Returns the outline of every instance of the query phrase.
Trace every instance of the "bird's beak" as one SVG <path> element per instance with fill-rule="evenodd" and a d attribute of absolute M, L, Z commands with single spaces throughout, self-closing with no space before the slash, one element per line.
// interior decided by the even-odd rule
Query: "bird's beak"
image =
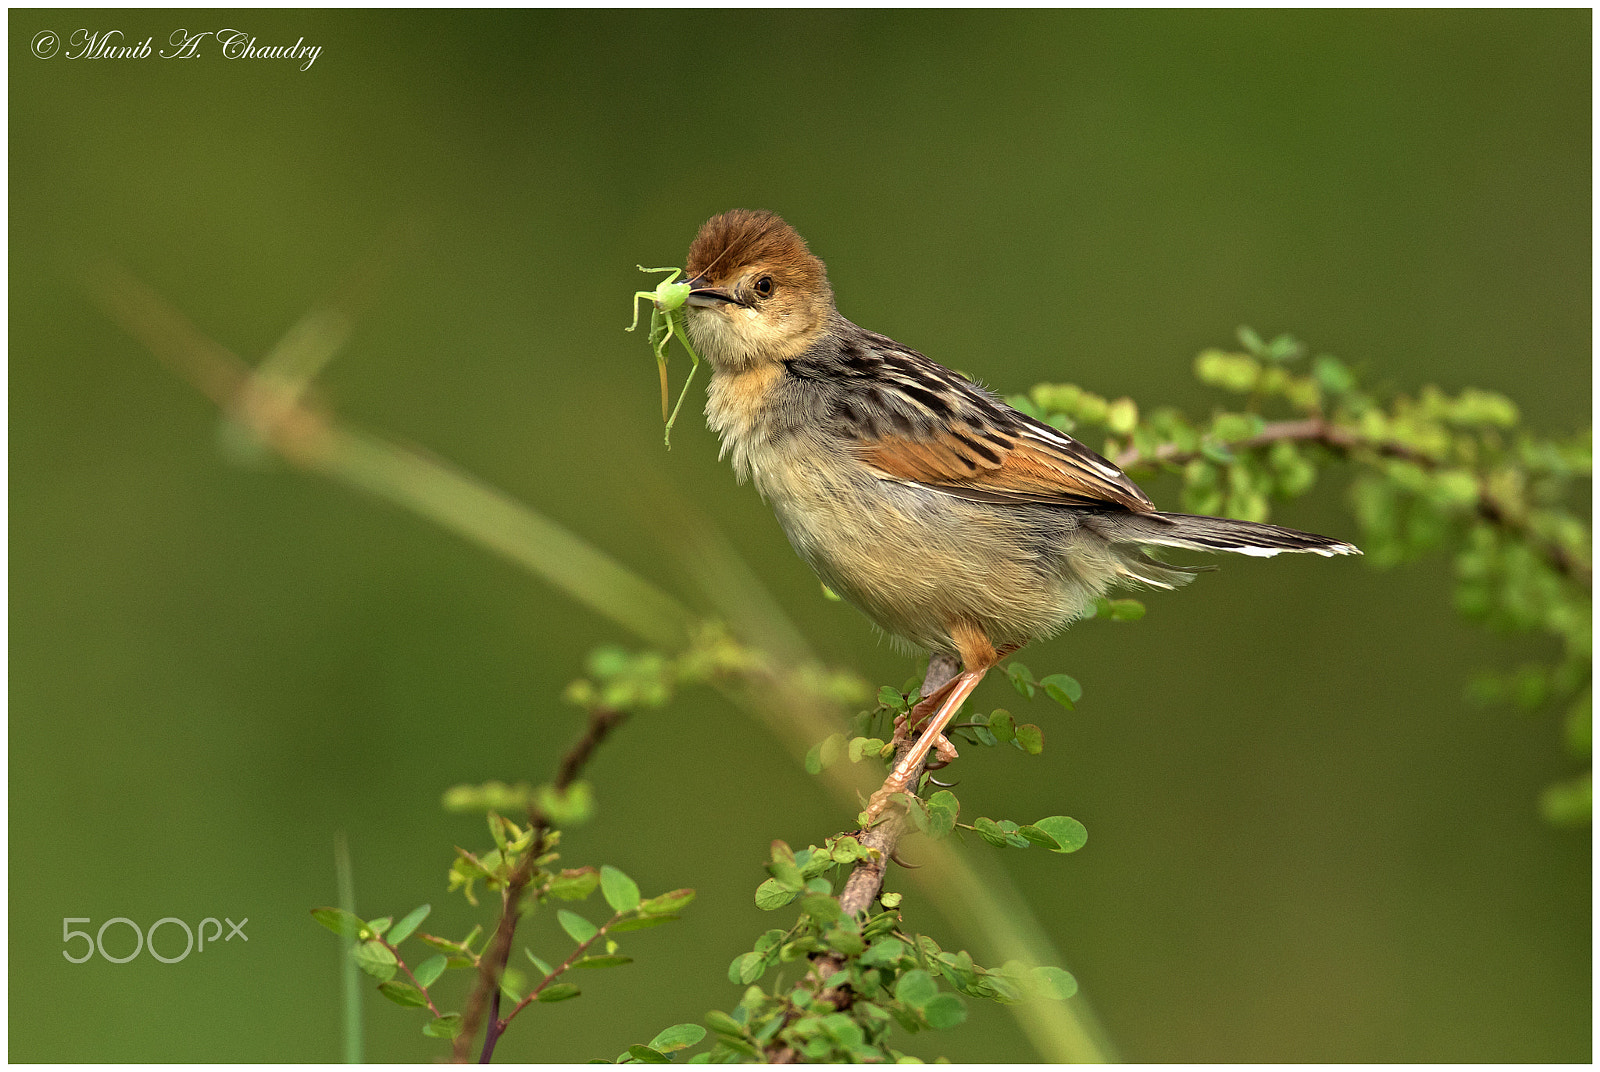
<path fill-rule="evenodd" d="M 726 290 L 708 286 L 706 279 L 702 276 L 687 281 L 692 288 L 686 300 L 686 304 L 696 307 L 714 307 L 721 304 L 730 304 L 739 305 L 743 304 Z"/>

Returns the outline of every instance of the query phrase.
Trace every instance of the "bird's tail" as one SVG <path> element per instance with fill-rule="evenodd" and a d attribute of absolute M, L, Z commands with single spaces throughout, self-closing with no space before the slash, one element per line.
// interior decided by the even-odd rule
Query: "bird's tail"
<path fill-rule="evenodd" d="M 1206 516 L 1152 512 L 1118 515 L 1116 522 L 1105 534 L 1115 542 L 1174 547 L 1211 552 L 1222 551 L 1269 558 L 1284 552 L 1309 552 L 1325 556 L 1361 554 L 1359 548 L 1347 542 L 1269 524 Z"/>

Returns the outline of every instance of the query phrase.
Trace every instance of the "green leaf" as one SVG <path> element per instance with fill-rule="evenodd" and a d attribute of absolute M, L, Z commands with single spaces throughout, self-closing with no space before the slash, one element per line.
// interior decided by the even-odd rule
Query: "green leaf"
<path fill-rule="evenodd" d="M 836 897 L 822 893 L 807 893 L 801 900 L 802 911 L 809 915 L 821 925 L 826 926 L 839 921 L 844 915 Z"/>
<path fill-rule="evenodd" d="M 805 768 L 809 774 L 817 774 L 835 764 L 844 755 L 846 744 L 845 735 L 835 732 L 808 750 L 805 760 Z"/>
<path fill-rule="evenodd" d="M 821 758 L 821 742 L 808 749 L 803 761 L 803 767 L 808 774 L 817 775 L 824 769 Z"/>
<path fill-rule="evenodd" d="M 1020 834 L 1020 826 L 1011 820 L 997 821 L 983 817 L 975 819 L 973 825 L 975 832 L 987 842 L 998 847 L 1011 847 L 1026 848 L 1030 843 L 1026 837 Z"/>
<path fill-rule="evenodd" d="M 548 964 L 525 947 L 524 951 L 527 958 L 540 973 L 542 977 L 549 977 L 552 973 L 552 969 Z"/>
<path fill-rule="evenodd" d="M 633 963 L 633 958 L 624 955 L 610 954 L 583 957 L 575 962 L 571 967 L 592 969 L 607 968 Z"/>
<path fill-rule="evenodd" d="M 726 1013 L 718 1010 L 712 1010 L 707 1013 L 704 1018 L 706 1025 L 719 1035 L 734 1037 L 741 1037 L 744 1033 L 743 1026 Z"/>
<path fill-rule="evenodd" d="M 1059 844 L 1053 836 L 1039 829 L 1033 825 L 1023 825 L 1016 831 L 1033 844 L 1039 845 L 1052 851 L 1060 851 Z"/>
<path fill-rule="evenodd" d="M 418 985 L 425 988 L 433 985 L 446 969 L 448 962 L 447 957 L 441 954 L 437 954 L 424 961 L 414 969 L 413 973 Z"/>
<path fill-rule="evenodd" d="M 1042 996 L 1064 1001 L 1072 997 L 1077 991 L 1078 985 L 1074 977 L 1068 972 L 1058 967 L 1050 966 L 1034 967 L 1029 973 L 1029 982 L 1032 989 Z"/>
<path fill-rule="evenodd" d="M 849 1016 L 843 1013 L 834 1012 L 821 1017 L 823 1028 L 834 1040 L 847 1049 L 857 1051 L 865 1046 L 865 1038 L 861 1027 Z"/>
<path fill-rule="evenodd" d="M 1142 602 L 1136 599 L 1120 599 L 1109 602 L 1109 617 L 1115 621 L 1136 621 L 1142 619 L 1146 613 L 1146 607 Z"/>
<path fill-rule="evenodd" d="M 367 928 L 375 935 L 384 935 L 389 929 L 393 922 L 392 917 L 385 916 L 374 920 L 367 921 Z"/>
<path fill-rule="evenodd" d="M 581 944 L 594 937 L 598 932 L 598 928 L 583 917 L 568 910 L 562 909 L 557 912 L 558 922 L 564 931 L 575 941 Z"/>
<path fill-rule="evenodd" d="M 946 836 L 953 830 L 959 811 L 959 803 L 953 794 L 947 790 L 940 790 L 932 795 L 927 804 L 928 816 L 928 835 L 937 839 Z"/>
<path fill-rule="evenodd" d="M 1055 840 L 1060 847 L 1051 851 L 1066 853 L 1075 852 L 1086 844 L 1088 835 L 1085 827 L 1076 820 L 1066 816 L 1052 816 L 1038 821 L 1031 825 L 1036 829 L 1042 831 Z"/>
<path fill-rule="evenodd" d="M 860 959 L 860 964 L 868 966 L 890 967 L 903 957 L 908 956 L 910 951 L 908 946 L 900 940 L 891 936 L 878 938 Z"/>
<path fill-rule="evenodd" d="M 1265 425 L 1265 420 L 1258 414 L 1222 413 L 1215 416 L 1210 433 L 1218 440 L 1229 443 L 1241 442 L 1260 434 Z"/>
<path fill-rule="evenodd" d="M 858 763 L 863 757 L 882 755 L 887 743 L 880 738 L 870 737 L 854 737 L 848 743 L 846 750 L 847 757 L 851 763 Z"/>
<path fill-rule="evenodd" d="M 907 816 L 911 821 L 914 828 L 921 832 L 927 833 L 929 827 L 929 823 L 926 803 L 921 798 L 910 792 L 891 794 L 891 801 L 903 803 L 907 811 Z"/>
<path fill-rule="evenodd" d="M 791 903 L 799 894 L 799 890 L 787 887 L 775 879 L 769 879 L 762 882 L 755 894 L 755 902 L 757 907 L 763 910 L 772 910 Z"/>
<path fill-rule="evenodd" d="M 431 905 L 423 904 L 404 917 L 390 929 L 387 936 L 390 943 L 394 945 L 398 945 L 411 935 L 416 929 L 427 917 L 431 911 Z"/>
<path fill-rule="evenodd" d="M 551 878 L 548 889 L 550 895 L 561 900 L 574 901 L 583 900 L 600 885 L 601 877 L 599 872 L 591 866 L 585 868 L 564 870 Z"/>
<path fill-rule="evenodd" d="M 730 982 L 742 985 L 752 984 L 762 977 L 767 967 L 767 960 L 761 953 L 749 952 L 736 957 L 731 963 L 727 974 Z"/>
<path fill-rule="evenodd" d="M 1022 695 L 1031 699 L 1035 694 L 1036 683 L 1031 672 L 1025 665 L 1012 661 L 1005 666 L 1005 672 L 1016 690 Z"/>
<path fill-rule="evenodd" d="M 1540 808 L 1546 821 L 1559 825 L 1580 825 L 1590 821 L 1592 814 L 1592 775 L 1584 775 L 1577 778 L 1548 786 L 1541 795 Z"/>
<path fill-rule="evenodd" d="M 890 686 L 882 686 L 877 695 L 878 703 L 893 710 L 904 710 L 906 706 L 906 699 L 899 691 Z"/>
<path fill-rule="evenodd" d="M 1040 684 L 1051 698 L 1068 710 L 1072 710 L 1082 696 L 1082 687 L 1075 679 L 1065 674 L 1052 674 L 1040 680 Z"/>
<path fill-rule="evenodd" d="M 1043 732 L 1037 725 L 1027 724 L 1016 727 L 1015 740 L 1018 747 L 1028 754 L 1033 755 L 1041 754 L 1043 750 Z"/>
<path fill-rule="evenodd" d="M 601 867 L 601 883 L 602 893 L 608 905 L 616 912 L 628 912 L 638 908 L 641 902 L 640 892 L 636 883 L 624 873 L 608 864 Z"/>
<path fill-rule="evenodd" d="M 528 980 L 524 973 L 516 967 L 508 966 L 502 973 L 499 984 L 502 995 L 514 1005 L 519 1004 L 528 988 Z"/>
<path fill-rule="evenodd" d="M 784 963 L 791 963 L 806 955 L 823 950 L 822 943 L 815 938 L 807 936 L 783 944 L 779 950 L 779 962 Z"/>
<path fill-rule="evenodd" d="M 647 929 L 675 921 L 681 918 L 676 914 L 659 914 L 622 920 L 608 927 L 608 932 L 613 934 Z"/>
<path fill-rule="evenodd" d="M 1313 374 L 1324 389 L 1333 394 L 1344 393 L 1354 389 L 1356 382 L 1355 377 L 1339 359 L 1330 355 L 1318 355 L 1313 361 Z"/>
<path fill-rule="evenodd" d="M 571 999 L 580 995 L 581 991 L 577 986 L 570 984 L 554 984 L 539 992 L 536 1001 L 543 1003 L 553 1003 Z"/>
<path fill-rule="evenodd" d="M 979 817 L 973 821 L 974 831 L 986 842 L 997 847 L 1006 847 L 1009 843 L 994 821 L 986 817 Z"/>
<path fill-rule="evenodd" d="M 639 906 L 639 912 L 650 915 L 676 912 L 690 903 L 696 898 L 696 890 L 687 888 L 683 888 L 659 895 L 642 901 Z"/>
<path fill-rule="evenodd" d="M 377 941 L 373 940 L 360 943 L 353 948 L 352 955 L 361 970 L 383 982 L 392 978 L 397 971 L 397 961 L 394 954 Z"/>
<path fill-rule="evenodd" d="M 988 729 L 997 743 L 1005 743 L 1014 739 L 1015 724 L 1012 715 L 1004 709 L 998 709 L 989 716 Z"/>
<path fill-rule="evenodd" d="M 801 871 L 792 857 L 785 859 L 775 859 L 766 867 L 775 882 L 788 889 L 797 891 L 804 887 L 805 880 Z"/>
<path fill-rule="evenodd" d="M 966 1019 L 967 1011 L 963 1002 L 956 995 L 947 993 L 937 995 L 920 1008 L 931 1028 L 943 1030 L 959 1025 Z"/>
<path fill-rule="evenodd" d="M 541 786 L 534 790 L 534 801 L 555 826 L 564 828 L 584 823 L 593 815 L 595 804 L 592 787 L 587 781 L 575 781 L 563 793 L 550 784 Z"/>
<path fill-rule="evenodd" d="M 741 1037 L 725 1036 L 719 1040 L 723 1046 L 748 1057 L 757 1058 L 761 1057 L 761 1051 L 752 1043 Z"/>
<path fill-rule="evenodd" d="M 385 997 L 399 1005 L 407 1007 L 423 1007 L 427 1006 L 427 1000 L 421 990 L 408 983 L 396 980 L 389 980 L 380 984 L 378 989 Z"/>
<path fill-rule="evenodd" d="M 1122 397 L 1112 402 L 1108 407 L 1106 422 L 1108 430 L 1116 435 L 1126 435 L 1132 432 L 1138 424 L 1138 407 L 1132 398 Z"/>
<path fill-rule="evenodd" d="M 425 933 L 420 936 L 423 942 L 432 947 L 448 954 L 456 954 L 460 952 L 462 944 Z"/>
<path fill-rule="evenodd" d="M 828 930 L 823 936 L 824 940 L 836 951 L 847 957 L 860 955 L 865 950 L 865 942 L 859 933 L 853 930 L 840 926 Z"/>
<path fill-rule="evenodd" d="M 367 925 L 359 917 L 341 908 L 329 907 L 323 907 L 312 910 L 311 914 L 316 921 L 337 934 L 353 938 L 359 937 Z"/>
<path fill-rule="evenodd" d="M 671 1058 L 648 1046 L 635 1044 L 629 1046 L 627 1053 L 636 1061 L 643 1063 L 671 1063 Z"/>
<path fill-rule="evenodd" d="M 650 1047 L 662 1053 L 671 1053 L 699 1043 L 706 1035 L 706 1029 L 698 1024 L 686 1023 L 673 1026 L 663 1030 L 649 1043 Z"/>
<path fill-rule="evenodd" d="M 437 1038 L 452 1039 L 459 1035 L 462 1029 L 462 1017 L 460 1013 L 448 1013 L 433 1020 L 423 1026 L 422 1032 L 425 1036 Z"/>
<path fill-rule="evenodd" d="M 915 1008 L 922 1008 L 938 994 L 938 987 L 932 976 L 924 969 L 914 969 L 901 976 L 895 986 L 894 994 L 898 1001 Z"/>

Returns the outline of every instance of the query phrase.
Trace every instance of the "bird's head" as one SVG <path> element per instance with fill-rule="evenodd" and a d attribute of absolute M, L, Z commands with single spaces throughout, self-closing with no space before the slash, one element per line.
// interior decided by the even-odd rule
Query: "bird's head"
<path fill-rule="evenodd" d="M 802 238 L 778 216 L 767 211 L 733 210 L 709 219 L 689 247 L 687 273 L 692 290 L 687 299 L 686 325 L 693 343 L 718 371 L 736 372 L 799 355 L 826 331 L 834 305 L 823 262 L 811 253 Z"/>

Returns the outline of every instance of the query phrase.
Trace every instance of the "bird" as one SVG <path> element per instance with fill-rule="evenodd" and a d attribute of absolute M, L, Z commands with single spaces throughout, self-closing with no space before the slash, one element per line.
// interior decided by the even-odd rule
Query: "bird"
<path fill-rule="evenodd" d="M 1176 587 L 1200 569 L 1164 562 L 1148 549 L 1164 547 L 1265 556 L 1301 551 L 1327 556 L 1360 554 L 1351 543 L 1269 524 L 1164 512 L 1118 467 L 1064 432 L 1016 410 L 978 383 L 883 335 L 862 328 L 839 313 L 824 264 L 790 225 L 770 211 L 734 209 L 708 219 L 687 249 L 684 324 L 689 338 L 712 369 L 705 413 L 740 482 L 751 481 L 770 505 L 795 551 L 826 584 L 902 645 L 959 659 L 961 672 L 918 704 L 909 721 L 922 732 L 867 804 L 868 826 L 918 777 L 931 749 L 947 762 L 956 752 L 942 732 L 967 697 L 1002 658 L 1092 612 L 1097 598 L 1116 585 Z"/>

